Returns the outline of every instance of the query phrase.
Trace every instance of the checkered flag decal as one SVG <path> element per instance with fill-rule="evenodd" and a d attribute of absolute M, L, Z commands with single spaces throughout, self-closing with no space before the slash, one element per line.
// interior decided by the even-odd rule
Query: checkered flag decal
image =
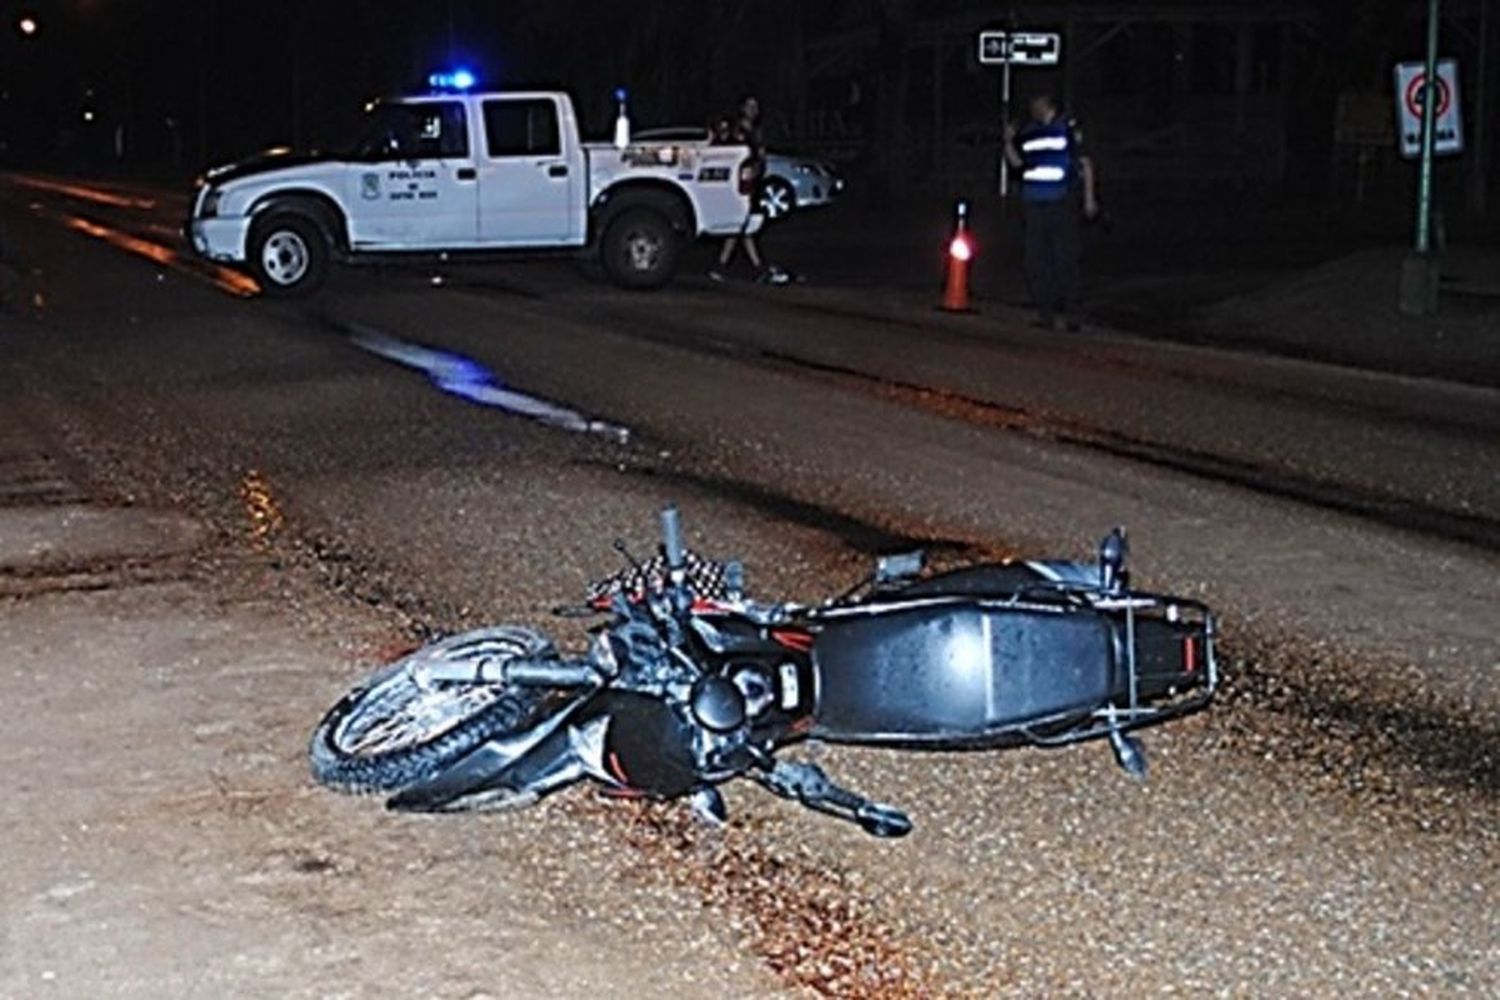
<path fill-rule="evenodd" d="M 591 603 L 621 594 L 634 599 L 642 598 L 649 592 L 660 592 L 665 590 L 668 580 L 668 566 L 664 555 L 659 555 L 636 567 L 632 567 L 592 584 L 587 595 Z M 691 551 L 686 551 L 684 555 L 685 583 L 689 591 L 697 598 L 708 600 L 720 600 L 727 596 L 726 565 L 719 561 L 700 557 Z"/>

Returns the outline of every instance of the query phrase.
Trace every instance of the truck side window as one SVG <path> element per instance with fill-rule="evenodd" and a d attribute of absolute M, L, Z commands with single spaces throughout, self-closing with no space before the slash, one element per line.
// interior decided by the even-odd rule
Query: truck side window
<path fill-rule="evenodd" d="M 463 115 L 463 104 L 456 102 L 420 103 L 385 103 L 372 108 L 353 153 L 361 159 L 465 159 L 468 155 L 468 133 Z"/>
<path fill-rule="evenodd" d="M 469 148 L 464 106 L 456 101 L 423 105 L 422 132 L 420 144 L 422 158 L 466 158 L 469 154 Z"/>
<path fill-rule="evenodd" d="M 409 104 L 382 104 L 373 110 L 357 148 L 359 156 L 366 158 L 431 159 L 469 157 L 469 147 L 464 106 L 458 102 L 425 102 Z"/>
<path fill-rule="evenodd" d="M 556 108 L 553 101 L 546 99 L 486 100 L 483 110 L 488 156 L 492 158 L 523 156 L 556 156 L 562 151 Z"/>

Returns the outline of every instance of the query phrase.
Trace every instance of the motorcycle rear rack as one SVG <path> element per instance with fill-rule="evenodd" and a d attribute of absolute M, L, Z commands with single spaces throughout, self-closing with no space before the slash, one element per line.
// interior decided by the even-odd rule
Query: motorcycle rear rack
<path fill-rule="evenodd" d="M 1216 624 L 1212 613 L 1203 602 L 1164 595 L 1132 591 L 1116 599 L 1107 598 L 1094 604 L 1099 610 L 1124 610 L 1126 636 L 1124 650 L 1130 685 L 1127 704 L 1121 705 L 1112 703 L 1091 713 L 1093 724 L 1052 734 L 1039 733 L 1028 727 L 1016 730 L 1034 745 L 1047 747 L 1062 746 L 1145 727 L 1190 714 L 1208 705 L 1217 692 L 1219 677 L 1215 652 Z M 1180 695 L 1166 704 L 1142 704 L 1138 689 L 1139 674 L 1135 636 L 1136 616 L 1140 609 L 1171 609 L 1188 610 L 1196 615 L 1202 626 L 1204 686 L 1188 694 Z"/>
<path fill-rule="evenodd" d="M 1123 733 L 1188 715 L 1204 707 L 1212 700 L 1213 692 L 1206 689 L 1167 706 L 1145 706 L 1130 710 L 1099 709 L 1090 717 L 1096 721 L 1091 725 L 1050 735 L 1039 734 L 1028 728 L 1015 730 L 1028 742 L 1039 747 L 1058 747 L 1108 736 L 1112 733 Z"/>

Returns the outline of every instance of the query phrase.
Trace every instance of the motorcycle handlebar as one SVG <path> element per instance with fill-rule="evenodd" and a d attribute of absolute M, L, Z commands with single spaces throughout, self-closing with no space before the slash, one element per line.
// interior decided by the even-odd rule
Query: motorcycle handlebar
<path fill-rule="evenodd" d="M 569 663 L 563 660 L 508 660 L 497 664 L 486 664 L 480 674 L 482 680 L 494 684 L 512 684 L 522 688 L 586 688 L 598 683 L 598 672 L 586 663 Z"/>
<path fill-rule="evenodd" d="M 502 678 L 493 678 L 521 687 L 552 687 L 571 688 L 592 686 L 600 681 L 599 674 L 588 663 L 545 660 L 511 660 L 501 666 Z"/>
<path fill-rule="evenodd" d="M 684 549 L 682 541 L 679 512 L 675 505 L 668 505 L 662 509 L 660 518 L 664 549 L 669 569 L 675 570 L 683 568 L 685 562 Z"/>
<path fill-rule="evenodd" d="M 459 683 L 571 688 L 593 686 L 601 680 L 600 674 L 589 663 L 578 661 L 506 659 L 486 658 L 477 663 L 466 661 L 432 661 L 416 663 L 411 669 L 414 680 L 423 685 L 438 683 Z"/>

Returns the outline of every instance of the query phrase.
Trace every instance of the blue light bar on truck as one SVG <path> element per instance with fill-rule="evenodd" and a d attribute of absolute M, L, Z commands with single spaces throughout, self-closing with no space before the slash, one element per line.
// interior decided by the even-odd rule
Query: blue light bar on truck
<path fill-rule="evenodd" d="M 431 87 L 437 90 L 444 90 L 465 91 L 474 87 L 477 82 L 475 74 L 467 69 L 460 68 L 444 73 L 434 73 L 429 76 L 428 82 Z"/>

